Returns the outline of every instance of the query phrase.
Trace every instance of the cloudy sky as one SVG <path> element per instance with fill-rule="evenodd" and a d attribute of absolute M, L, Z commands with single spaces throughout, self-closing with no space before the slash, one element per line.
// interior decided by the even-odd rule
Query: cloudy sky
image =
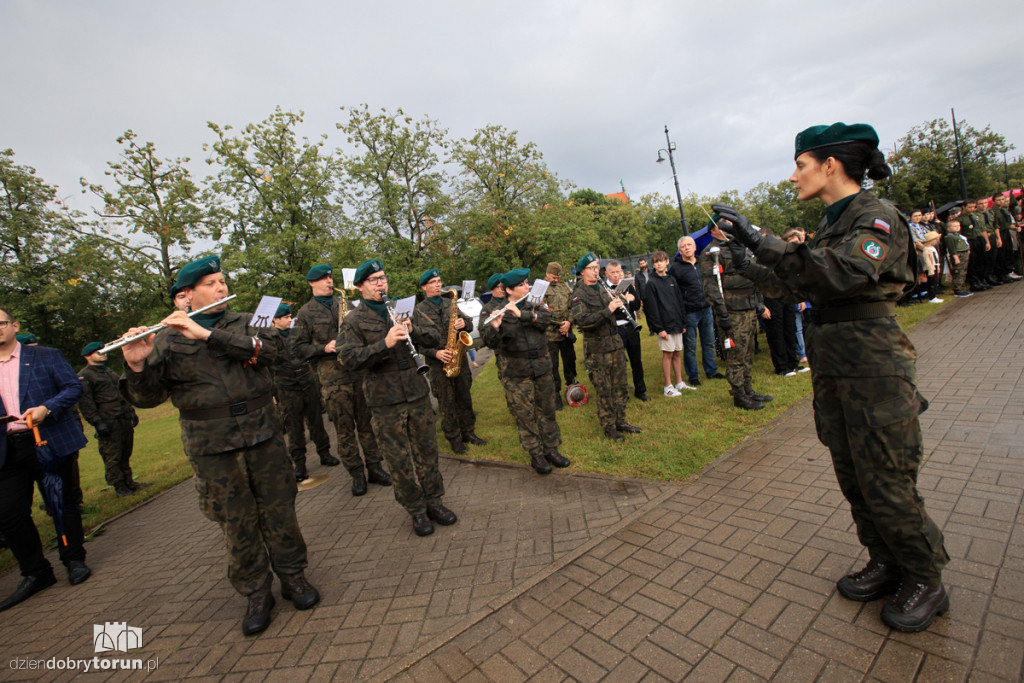
<path fill-rule="evenodd" d="M 989 125 L 1016 146 L 1011 159 L 1024 149 L 1024 88 L 1007 80 L 1008 65 L 1019 64 L 1024 38 L 1024 21 L 1019 1 L 990 0 L 968 5 L 947 0 L 829 2 L 797 0 L 690 2 L 683 0 L 486 2 L 457 0 L 281 1 L 0 0 L 0 42 L 5 50 L 4 99 L 0 112 L 0 149 L 13 147 L 18 164 L 30 165 L 81 209 L 90 202 L 79 194 L 79 176 L 96 182 L 119 152 L 115 138 L 129 127 L 155 144 L 161 157 L 191 156 L 197 177 L 208 174 L 202 144 L 213 140 L 206 121 L 238 127 L 266 118 L 276 106 L 306 113 L 304 135 L 329 134 L 331 148 L 344 144 L 334 125 L 345 117 L 338 107 L 363 103 L 436 119 L 455 137 L 469 137 L 475 128 L 498 123 L 537 143 L 551 170 L 580 187 L 616 192 L 621 180 L 634 198 L 651 191 L 673 194 L 669 165 L 654 163 L 667 125 L 675 142 L 681 190 L 709 194 L 789 177 L 794 133 L 810 125 L 837 121 L 873 123 L 886 148 L 913 126 L 951 113 L 979 128 Z"/>

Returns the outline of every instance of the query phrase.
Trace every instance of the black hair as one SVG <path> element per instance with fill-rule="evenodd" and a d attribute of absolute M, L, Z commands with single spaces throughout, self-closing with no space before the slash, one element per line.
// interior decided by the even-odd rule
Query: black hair
<path fill-rule="evenodd" d="M 0 304 L 0 313 L 4 314 L 9 318 L 10 318 L 12 322 L 18 322 L 16 317 L 11 310 Z"/>
<path fill-rule="evenodd" d="M 859 183 L 863 183 L 865 175 L 872 180 L 879 180 L 892 176 L 892 171 L 885 160 L 884 154 L 875 146 L 869 142 L 863 141 L 856 141 L 834 145 L 830 145 L 807 151 L 820 163 L 825 161 L 830 157 L 834 158 L 842 165 L 846 175 Z"/>

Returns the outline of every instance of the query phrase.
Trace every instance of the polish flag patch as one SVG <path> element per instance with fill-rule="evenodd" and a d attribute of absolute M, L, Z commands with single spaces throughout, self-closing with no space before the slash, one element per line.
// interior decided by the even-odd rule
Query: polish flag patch
<path fill-rule="evenodd" d="M 874 221 L 873 226 L 874 228 L 882 231 L 887 234 L 890 234 L 890 225 L 886 222 L 880 219 L 876 218 Z"/>

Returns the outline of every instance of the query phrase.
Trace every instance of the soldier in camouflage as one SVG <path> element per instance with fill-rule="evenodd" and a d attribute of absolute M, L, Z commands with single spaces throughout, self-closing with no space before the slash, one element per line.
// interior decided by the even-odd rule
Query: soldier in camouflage
<path fill-rule="evenodd" d="M 573 294 L 570 309 L 570 318 L 573 324 L 583 332 L 585 361 L 597 401 L 598 419 L 607 436 L 614 441 L 624 441 L 623 433 L 640 433 L 641 429 L 626 422 L 626 404 L 628 397 L 626 370 L 626 358 L 622 341 L 616 329 L 615 312 L 624 305 L 620 297 L 611 298 L 598 282 L 599 264 L 594 254 L 587 254 L 576 264 L 580 277 Z"/>
<path fill-rule="evenodd" d="M 336 351 L 336 340 L 341 322 L 339 312 L 343 304 L 342 298 L 334 296 L 333 268 L 327 264 L 312 267 L 306 275 L 314 296 L 299 310 L 289 344 L 292 355 L 310 363 L 318 375 L 324 404 L 336 431 L 336 443 L 343 464 L 352 477 L 351 491 L 354 497 L 367 493 L 367 482 L 390 487 L 391 479 L 381 466 L 382 457 L 370 423 L 370 416 L 361 387 L 355 375 L 340 364 Z M 321 458 L 321 463 L 330 466 L 337 465 L 339 460 L 329 455 Z"/>
<path fill-rule="evenodd" d="M 296 481 L 300 482 L 308 478 L 306 462 L 306 426 L 321 461 L 330 459 L 330 441 L 324 426 L 318 387 L 308 363 L 295 359 L 287 342 L 291 332 L 292 310 L 290 305 L 280 304 L 271 324 L 282 337 L 281 352 L 274 366 L 275 397 L 282 416 L 283 426 L 295 472 Z"/>
<path fill-rule="evenodd" d="M 731 339 L 733 346 L 725 350 L 726 366 L 726 376 L 735 407 L 747 410 L 761 410 L 766 402 L 773 400 L 773 396 L 756 392 L 752 387 L 752 367 L 758 328 L 758 317 L 764 313 L 765 308 L 761 294 L 750 280 L 737 272 L 729 250 L 725 248 L 727 237 L 717 226 L 711 225 L 710 230 L 714 240 L 702 253 L 700 259 L 701 277 L 706 284 L 705 297 L 713 310 L 719 337 L 724 340 Z M 715 272 L 716 262 L 720 272 Z"/>
<path fill-rule="evenodd" d="M 482 308 L 480 313 L 479 322 L 482 330 L 484 326 L 483 321 L 494 312 L 505 306 L 507 302 L 505 288 L 501 280 L 505 273 L 494 273 L 489 278 L 487 284 L 487 288 L 491 293 L 491 297 L 488 301 Z M 506 360 L 495 353 L 494 357 L 496 365 L 497 374 L 500 382 L 503 376 Z M 483 334 L 481 334 L 481 340 L 485 345 L 489 347 Z"/>
<path fill-rule="evenodd" d="M 107 355 L 99 353 L 104 345 L 96 340 L 85 345 L 81 352 L 88 364 L 78 372 L 84 390 L 78 405 L 85 420 L 95 428 L 99 452 L 104 462 L 105 479 L 119 497 L 131 495 L 137 490 L 151 484 L 135 482 L 130 464 L 134 441 L 134 428 L 139 422 L 132 406 L 121 395 L 118 388 L 119 376 L 106 366 Z"/>
<path fill-rule="evenodd" d="M 550 474 L 552 465 L 562 468 L 570 465 L 570 461 L 558 452 L 561 436 L 555 413 L 555 394 L 552 383 L 547 339 L 545 333 L 550 324 L 551 312 L 545 304 L 538 305 L 525 300 L 517 304 L 511 303 L 527 295 L 530 291 L 529 268 L 514 269 L 503 275 L 502 281 L 509 298 L 504 312 L 488 324 L 482 331 L 484 341 L 504 363 L 500 378 L 505 391 L 506 400 L 517 426 L 520 443 L 530 456 L 532 466 L 538 474 Z M 500 310 L 502 306 L 494 305 L 490 310 Z"/>
<path fill-rule="evenodd" d="M 122 347 L 127 369 L 121 381 L 121 393 L 137 407 L 155 407 L 169 398 L 179 411 L 183 448 L 194 470 L 201 509 L 207 517 L 221 526 L 229 557 L 228 577 L 236 590 L 250 600 L 241 626 L 247 636 L 267 629 L 274 604 L 271 567 L 282 583 L 281 595 L 300 609 L 309 609 L 321 598 L 303 575 L 307 562 L 306 546 L 295 513 L 296 482 L 284 443 L 279 416 L 273 403 L 271 366 L 280 350 L 280 337 L 274 329 L 250 327 L 252 314 L 226 311 L 226 306 L 191 317 L 177 310 L 162 321 L 168 328 Z M 208 256 L 184 266 L 177 280 L 195 310 L 224 299 L 229 293 L 217 256 Z M 133 328 L 128 335 L 143 333 L 147 328 Z"/>
<path fill-rule="evenodd" d="M 858 601 L 875 600 L 896 591 L 896 595 L 881 611 L 882 621 L 901 631 L 922 631 L 950 607 L 940 576 L 948 560 L 941 531 L 928 515 L 916 485 L 923 449 L 918 415 L 928 406 L 916 389 L 915 349 L 894 317 L 895 303 L 916 280 L 917 261 L 905 216 L 861 187 L 865 174 L 876 181 L 890 174 L 873 128 L 865 124 L 837 125 L 815 126 L 797 135 L 793 182 L 801 200 L 823 199 L 827 210 L 812 238 L 805 243 L 786 243 L 772 236 L 764 237 L 730 206 L 714 205 L 738 244 L 730 243 L 737 269 L 764 288 L 770 296 L 813 302 L 812 324 L 806 330 L 806 348 L 812 372 L 815 420 L 819 438 L 829 448 L 840 488 L 848 501 L 861 543 L 867 548 L 871 559 L 864 569 L 842 578 L 836 586 L 843 596 Z M 758 264 L 748 262 L 744 246 L 755 252 Z"/>
<path fill-rule="evenodd" d="M 435 327 L 439 346 L 427 345 L 420 349 L 429 366 L 428 377 L 431 389 L 438 403 L 443 432 L 453 451 L 458 454 L 467 452 L 465 444 L 486 445 L 486 441 L 475 434 L 475 415 L 471 396 L 472 376 L 466 351 L 462 350 L 463 355 L 459 374 L 449 378 L 444 371 L 444 364 L 452 360 L 452 352 L 446 348 L 453 313 L 457 316 L 454 322 L 454 329 L 458 332 L 472 333 L 473 323 L 469 317 L 462 313 L 449 296 L 442 296 L 442 281 L 438 269 L 429 269 L 423 273 L 419 281 L 425 297 L 416 307 L 416 311 Z"/>
<path fill-rule="evenodd" d="M 572 299 L 572 290 L 568 284 L 561 280 L 562 268 L 558 262 L 549 262 L 544 276 L 549 285 L 544 297 L 544 303 L 550 308 L 552 315 L 546 334 L 549 347 L 549 355 L 551 359 L 553 388 L 555 393 L 556 410 L 561 410 L 563 406 L 561 399 L 561 379 L 558 368 L 560 357 L 566 385 L 570 385 L 576 382 L 576 366 L 575 337 L 570 319 L 570 306 Z"/>
<path fill-rule="evenodd" d="M 455 524 L 457 515 L 443 505 L 444 486 L 438 463 L 435 414 L 430 402 L 428 383 L 417 371 L 407 340 L 412 333 L 416 345 L 437 347 L 441 344 L 435 329 L 420 313 L 414 312 L 412 323 L 393 324 L 381 295 L 388 292 L 387 278 L 379 259 L 371 259 L 357 267 L 354 281 L 363 296 L 360 304 L 347 318 L 339 334 L 337 348 L 340 361 L 360 379 L 372 416 L 372 426 L 393 477 L 395 498 L 412 517 L 413 531 L 421 537 L 434 532 L 432 521 L 444 525 Z"/>

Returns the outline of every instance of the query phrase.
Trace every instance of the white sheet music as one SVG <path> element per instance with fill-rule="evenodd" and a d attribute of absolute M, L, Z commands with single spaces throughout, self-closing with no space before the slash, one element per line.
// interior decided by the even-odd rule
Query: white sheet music
<path fill-rule="evenodd" d="M 398 300 L 395 304 L 395 311 L 394 315 L 396 320 L 400 322 L 411 317 L 412 316 L 416 301 L 415 295 Z"/>
<path fill-rule="evenodd" d="M 539 278 L 534 281 L 527 299 L 530 303 L 539 304 L 542 302 L 550 283 L 545 279 Z"/>
<path fill-rule="evenodd" d="M 467 300 L 473 298 L 475 293 L 475 280 L 464 280 L 462 283 L 462 294 L 461 298 Z"/>
<path fill-rule="evenodd" d="M 616 295 L 624 294 L 630 285 L 634 283 L 634 278 L 631 277 L 627 278 L 623 278 L 614 289 Z"/>
<path fill-rule="evenodd" d="M 267 328 L 271 327 L 273 319 L 282 300 L 282 297 L 263 296 L 254 314 L 250 326 L 258 328 Z"/>
<path fill-rule="evenodd" d="M 354 288 L 354 280 L 356 269 L 354 268 L 342 268 L 343 282 L 343 287 L 346 289 L 350 289 Z"/>

